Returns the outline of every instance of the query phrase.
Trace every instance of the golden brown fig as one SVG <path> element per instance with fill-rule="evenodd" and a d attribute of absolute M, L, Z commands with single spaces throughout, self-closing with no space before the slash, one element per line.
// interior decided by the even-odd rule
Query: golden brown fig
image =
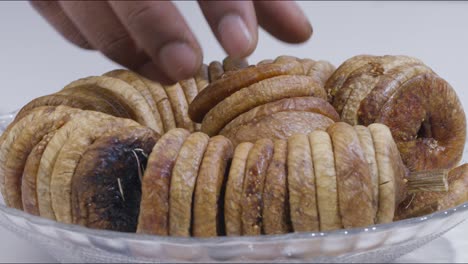
<path fill-rule="evenodd" d="M 387 102 L 382 109 L 376 121 L 387 125 L 390 129 L 403 159 L 408 169 L 418 171 L 445 168 L 450 168 L 456 165 L 461 159 L 466 138 L 466 118 L 461 103 L 452 87 L 443 79 L 433 74 L 429 73 L 414 77 L 403 84 Z"/>
<path fill-rule="evenodd" d="M 50 150 L 49 146 L 57 142 L 62 138 L 62 143 L 56 144 L 61 147 L 52 157 L 51 170 L 45 170 L 45 173 L 40 175 L 40 179 L 48 179 L 42 188 L 46 187 L 42 193 L 41 200 L 49 201 L 53 210 L 51 214 L 59 221 L 65 223 L 72 223 L 71 194 L 71 185 L 72 179 L 78 165 L 88 146 L 105 133 L 111 133 L 116 134 L 123 128 L 129 129 L 132 127 L 137 127 L 140 125 L 132 120 L 105 116 L 99 113 L 93 112 L 83 112 L 76 116 L 58 131 L 52 140 L 45 153 Z M 39 205 L 44 205 L 39 209 L 49 209 L 50 205 L 41 201 Z M 41 216 L 45 211 L 41 210 Z M 41 169 L 43 164 L 41 159 Z"/>
<path fill-rule="evenodd" d="M 326 116 L 312 112 L 290 111 L 283 111 L 266 116 L 262 118 L 257 118 L 241 126 L 234 127 L 234 128 L 225 132 L 220 132 L 220 134 L 224 135 L 230 139 L 233 143 L 235 145 L 245 141 L 254 142 L 259 139 L 265 138 L 276 139 L 286 139 L 295 134 L 306 134 L 316 130 L 326 130 L 334 121 Z"/>
<path fill-rule="evenodd" d="M 379 202 L 379 175 L 377 162 L 376 157 L 375 147 L 372 136 L 370 130 L 366 127 L 359 125 L 353 127 L 357 134 L 369 168 L 372 184 L 372 188 L 373 194 L 372 198 L 374 211 L 374 214 L 377 215 Z"/>
<path fill-rule="evenodd" d="M 448 175 L 449 188 L 448 192 L 420 192 L 409 195 L 407 199 L 400 204 L 396 213 L 395 220 L 399 220 L 408 218 L 421 216 L 442 210 L 446 210 L 467 202 L 468 202 L 468 164 L 464 164 L 451 170 Z"/>
<path fill-rule="evenodd" d="M 193 205 L 193 224 L 192 228 L 194 237 L 214 237 L 220 235 L 224 235 L 224 223 L 222 203 L 225 195 L 221 192 L 224 188 L 226 169 L 232 158 L 233 152 L 233 147 L 231 142 L 223 136 L 215 136 L 210 139 L 200 167 L 197 179 Z"/>
<path fill-rule="evenodd" d="M 224 69 L 222 63 L 218 61 L 214 61 L 210 63 L 208 67 L 209 75 L 210 82 L 213 82 L 221 78 L 224 73 Z"/>
<path fill-rule="evenodd" d="M 166 92 L 163 86 L 156 82 L 150 80 L 142 76 L 139 76 L 140 78 L 147 86 L 152 95 L 162 119 L 165 133 L 166 132 L 176 127 L 175 119 L 174 114 L 172 110 L 171 104 L 169 100 Z"/>
<path fill-rule="evenodd" d="M 357 112 L 358 116 L 358 122 L 363 125 L 367 126 L 375 122 L 376 118 L 378 117 L 383 106 L 401 85 L 413 77 L 420 74 L 433 72 L 430 68 L 420 63 L 414 63 L 412 64 L 408 63 L 391 69 L 381 76 L 378 82 L 368 95 L 361 101 Z"/>
<path fill-rule="evenodd" d="M 304 74 L 313 78 L 317 80 L 320 84 L 320 85 L 324 87 L 327 81 L 334 72 L 335 71 L 335 67 L 330 63 L 328 61 L 324 61 L 320 60 L 321 61 L 317 61 L 312 64 L 311 62 L 307 61 L 303 61 L 304 72 Z M 307 70 L 307 67 L 311 67 L 309 68 Z"/>
<path fill-rule="evenodd" d="M 93 99 L 101 101 L 101 103 L 96 103 L 105 108 L 102 112 L 101 110 L 98 112 L 108 113 L 112 112 L 114 116 L 118 117 L 129 118 L 135 118 L 135 114 L 131 108 L 126 104 L 121 102 L 114 97 L 111 92 L 103 89 L 96 89 L 92 86 L 82 86 L 78 87 L 75 87 L 71 89 L 61 90 L 56 94 L 60 94 L 76 96 L 84 98 L 87 100 L 92 101 Z"/>
<path fill-rule="evenodd" d="M 137 74 L 129 70 L 117 69 L 103 74 L 103 76 L 113 77 L 122 80 L 126 82 L 136 89 L 143 96 L 150 107 L 152 111 L 153 115 L 161 133 L 163 132 L 164 125 L 163 127 L 162 119 L 152 95 L 147 86 L 141 79 Z"/>
<path fill-rule="evenodd" d="M 257 66 L 265 64 L 269 64 L 274 63 L 274 60 L 270 59 L 266 59 L 259 61 L 257 64 Z"/>
<path fill-rule="evenodd" d="M 307 136 L 303 134 L 298 134 L 288 138 L 288 154 L 287 161 L 290 214 L 293 230 L 297 232 L 319 231 L 319 220 L 316 195 L 316 190 L 315 177 L 309 140 Z"/>
<path fill-rule="evenodd" d="M 263 211 L 262 211 L 264 234 L 282 234 L 290 232 L 292 229 L 290 221 L 287 182 L 287 140 L 274 140 L 274 153 L 266 174 L 265 184 L 263 194 Z"/>
<path fill-rule="evenodd" d="M 190 119 L 187 112 L 188 110 L 188 103 L 186 99 L 182 88 L 180 84 L 176 82 L 176 84 L 169 86 L 165 87 L 170 102 L 172 107 L 172 111 L 173 111 L 177 127 L 186 129 L 193 133 L 194 130 L 194 123 Z"/>
<path fill-rule="evenodd" d="M 201 122 L 207 113 L 214 107 L 223 100 L 241 89 L 249 86 L 266 79 L 281 75 L 294 74 L 302 74 L 303 72 L 302 65 L 296 61 L 288 63 L 278 63 L 264 64 L 254 67 L 250 67 L 237 71 L 236 74 L 230 75 L 211 83 L 204 89 L 197 96 L 190 106 L 189 113 L 190 118 L 195 122 Z"/>
<path fill-rule="evenodd" d="M 201 162 L 207 146 L 208 145 L 209 137 L 205 134 L 199 132 L 195 132 L 188 137 L 182 146 L 173 169 L 170 186 L 169 213 L 169 235 L 174 236 L 181 236 L 188 237 L 192 234 L 190 233 L 192 218 L 192 199 L 195 189 L 195 185 Z"/>
<path fill-rule="evenodd" d="M 60 94 L 51 94 L 34 99 L 23 107 L 21 109 L 16 116 L 15 119 L 20 119 L 26 115 L 29 111 L 37 107 L 42 106 L 57 106 L 62 105 L 70 107 L 75 108 L 86 110 L 93 110 L 98 111 L 99 104 L 96 104 L 96 101 L 93 102 L 77 96 Z M 113 114 L 113 112 L 109 112 L 108 114 Z"/>
<path fill-rule="evenodd" d="M 398 150 L 392 138 L 391 132 L 387 126 L 380 124 L 371 124 L 368 128 L 371 133 L 374 145 L 379 177 L 379 203 L 377 215 L 377 223 L 385 223 L 392 222 L 395 214 L 395 207 L 406 197 L 406 193 L 404 179 L 406 175 L 405 167 L 404 166 L 399 155 Z"/>
<path fill-rule="evenodd" d="M 248 61 L 245 59 L 235 59 L 228 56 L 223 61 L 223 68 L 225 72 L 232 71 L 236 71 L 241 69 L 246 68 L 249 66 Z"/>
<path fill-rule="evenodd" d="M 181 147 L 190 133 L 186 129 L 176 128 L 164 134 L 154 147 L 149 157 L 142 183 L 142 193 L 138 223 L 137 233 L 154 234 L 154 235 L 169 236 L 169 197 L 170 183 L 172 175 L 172 171 Z"/>
<path fill-rule="evenodd" d="M 22 204 L 21 189 L 22 176 L 27 158 L 32 149 L 40 142 L 45 135 L 52 131 L 56 130 L 62 126 L 75 114 L 81 110 L 64 106 L 40 107 L 32 110 L 25 116 L 10 126 L 2 136 L 2 143 L 0 149 L 0 185 L 3 197 L 7 206 L 19 209 L 23 208 Z"/>
<path fill-rule="evenodd" d="M 298 61 L 300 61 L 303 67 L 303 73 L 307 75 L 316 62 L 317 61 L 315 61 L 311 59 L 301 59 Z"/>
<path fill-rule="evenodd" d="M 97 89 L 104 89 L 111 93 L 118 101 L 128 105 L 130 109 L 132 109 L 135 114 L 134 120 L 157 131 L 155 132 L 161 133 L 161 129 L 158 125 L 152 113 L 152 111 L 145 99 L 137 90 L 127 83 L 121 80 L 115 78 L 103 76 L 92 76 L 75 81 L 66 86 L 63 90 L 72 89 L 76 87 L 91 86 Z"/>
<path fill-rule="evenodd" d="M 335 162 L 335 166 L 337 178 L 337 186 L 339 202 L 338 202 L 343 225 L 344 228 L 351 228 L 368 226 L 374 224 L 375 214 L 373 209 L 372 198 L 373 195 L 371 178 L 368 164 L 359 141 L 358 135 L 350 124 L 339 122 L 332 125 L 328 128 L 328 132 L 332 140 Z"/>
<path fill-rule="evenodd" d="M 310 143 L 316 186 L 318 212 L 321 231 L 327 231 L 336 230 L 342 228 L 342 223 L 338 203 L 337 178 L 336 174 L 333 148 L 330 136 L 326 131 L 315 131 L 307 135 Z"/>
<path fill-rule="evenodd" d="M 262 213 L 263 197 L 263 193 L 267 171 L 269 165 L 273 154 L 274 143 L 269 139 L 261 139 L 256 142 L 251 150 L 247 159 L 246 164 L 243 189 L 241 201 L 241 209 L 242 235 L 258 235 L 262 234 L 263 226 Z"/>
<path fill-rule="evenodd" d="M 189 106 L 198 93 L 198 90 L 197 85 L 194 78 L 190 78 L 192 79 L 183 80 L 179 82 L 184 92 L 187 103 L 188 103 Z M 194 131 L 200 131 L 201 129 L 201 124 L 197 123 L 194 123 Z"/>
<path fill-rule="evenodd" d="M 51 139 L 55 133 L 55 131 L 51 131 L 51 132 L 44 136 L 42 140 L 32 149 L 26 161 L 22 177 L 21 189 L 23 209 L 24 211 L 33 215 L 39 216 L 39 208 L 37 198 L 36 186 L 37 178 L 37 172 L 40 162 L 42 155 L 48 143 Z"/>
<path fill-rule="evenodd" d="M 224 202 L 224 212 L 226 235 L 229 236 L 238 236 L 242 235 L 241 208 L 241 203 L 243 188 L 245 171 L 247 159 L 253 144 L 249 142 L 245 142 L 238 145 L 235 149 L 227 180 L 225 197 Z"/>
<path fill-rule="evenodd" d="M 202 122 L 202 131 L 210 135 L 215 135 L 227 124 L 239 115 L 248 111 L 253 108 L 263 104 L 286 98 L 306 96 L 314 96 L 324 99 L 326 95 L 323 89 L 315 80 L 310 77 L 304 76 L 278 76 L 264 80 L 242 89 L 228 97 L 218 104 L 207 113 Z M 207 91 L 208 89 L 203 90 Z"/>
<path fill-rule="evenodd" d="M 79 163 L 73 176 L 72 191 L 73 223 L 82 225 L 92 228 L 126 232 L 136 232 L 141 194 L 141 184 L 142 170 L 146 165 L 148 155 L 159 137 L 153 130 L 140 126 L 138 127 L 128 127 L 109 133 L 98 139 L 87 149 Z"/>
<path fill-rule="evenodd" d="M 326 81 L 325 89 L 328 95 L 328 101 L 332 103 L 336 95 L 340 90 L 343 84 L 348 78 L 352 72 L 368 63 L 368 60 L 375 56 L 367 55 L 359 55 L 351 58 L 347 60 L 339 66 L 331 77 Z"/>

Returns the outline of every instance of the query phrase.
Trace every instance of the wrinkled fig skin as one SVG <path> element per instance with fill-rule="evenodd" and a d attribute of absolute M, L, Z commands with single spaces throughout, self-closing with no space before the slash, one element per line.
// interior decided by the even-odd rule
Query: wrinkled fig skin
<path fill-rule="evenodd" d="M 431 73 L 417 76 L 403 84 L 393 96 L 386 103 L 376 121 L 387 125 L 390 129 L 403 159 L 406 165 L 410 170 L 417 171 L 447 168 L 453 168 L 461 159 L 466 138 L 466 118 L 461 103 L 452 87 L 443 79 Z"/>
<path fill-rule="evenodd" d="M 223 136 L 219 135 L 210 139 L 207 147 L 199 170 L 194 194 L 193 209 L 193 219 L 192 228 L 194 237 L 214 237 L 224 235 L 225 233 L 223 214 L 223 207 L 224 195 L 222 190 L 225 189 L 225 183 L 227 168 L 232 158 L 233 152 L 233 147 L 231 142 Z"/>
<path fill-rule="evenodd" d="M 232 130 L 220 133 L 230 139 L 235 146 L 242 142 L 254 142 L 259 139 L 265 138 L 276 139 L 286 139 L 295 134 L 307 134 L 316 130 L 325 130 L 334 123 L 334 121 L 323 115 L 311 112 L 289 111 L 282 112 L 278 112 L 262 118 L 252 120 L 252 121 L 241 126 L 235 127 Z"/>
<path fill-rule="evenodd" d="M 99 105 L 77 96 L 70 95 L 56 94 L 52 94 L 37 98 L 33 100 L 26 105 L 20 110 L 15 119 L 20 119 L 26 115 L 29 111 L 37 107 L 42 106 L 57 106 L 61 105 L 84 110 L 92 110 L 99 111 Z M 113 114 L 111 111 L 107 114 Z"/>
<path fill-rule="evenodd" d="M 258 235 L 262 234 L 263 227 L 262 218 L 263 197 L 263 193 L 268 166 L 270 164 L 273 153 L 274 144 L 272 140 L 268 139 L 261 139 L 256 142 L 251 150 L 247 159 L 244 180 L 243 192 L 241 200 L 242 214 L 241 212 L 242 228 L 242 235 Z"/>
<path fill-rule="evenodd" d="M 175 122 L 177 127 L 186 129 L 190 131 L 190 132 L 194 132 L 194 123 L 190 119 L 188 115 L 188 103 L 183 90 L 180 84 L 176 82 L 176 84 L 170 86 L 166 86 L 165 89 L 172 107 L 172 111 L 174 114 Z"/>
<path fill-rule="evenodd" d="M 327 130 L 331 137 L 333 146 L 337 181 L 337 186 L 340 212 L 344 228 L 351 228 L 368 226 L 374 224 L 375 216 L 372 203 L 372 183 L 369 168 L 357 135 L 352 126 L 342 122 L 331 125 Z"/>
<path fill-rule="evenodd" d="M 149 157 L 142 184 L 142 194 L 137 233 L 151 234 L 165 236 L 169 235 L 169 193 L 173 167 L 182 145 L 190 133 L 186 129 L 176 128 L 164 134 L 154 147 Z"/>
<path fill-rule="evenodd" d="M 88 148 L 80 162 L 73 177 L 72 184 L 73 223 L 82 225 L 92 228 L 126 232 L 136 232 L 141 195 L 141 184 L 139 172 L 146 167 L 148 153 L 150 153 L 158 137 L 152 130 L 145 128 L 122 130 L 114 135 L 109 135 L 101 138 Z M 137 162 L 135 154 L 139 157 Z"/>
<path fill-rule="evenodd" d="M 216 105 L 226 98 L 242 88 L 247 87 L 262 80 L 281 75 L 292 74 L 303 74 L 302 65 L 298 62 L 291 62 L 289 63 L 278 63 L 264 64 L 254 67 L 250 67 L 239 70 L 234 74 L 216 81 L 210 80 L 211 83 L 204 89 L 200 92 L 192 103 L 189 108 L 189 117 L 195 122 L 201 122 L 206 114 Z"/>
<path fill-rule="evenodd" d="M 245 171 L 247 159 L 251 149 L 254 145 L 249 142 L 243 142 L 235 148 L 231 165 L 229 170 L 226 188 L 224 204 L 225 230 L 227 236 L 238 236 L 242 235 L 241 210 L 241 203 Z"/>
<path fill-rule="evenodd" d="M 217 61 L 212 61 L 208 66 L 209 76 L 210 82 L 214 82 L 218 80 L 223 76 L 224 72 L 223 64 L 221 62 Z"/>
<path fill-rule="evenodd" d="M 313 96 L 325 99 L 326 95 L 323 87 L 318 84 L 317 81 L 310 77 L 301 75 L 283 75 L 263 80 L 250 86 L 244 88 L 226 98 L 209 111 L 205 116 L 202 122 L 202 131 L 212 136 L 217 134 L 228 123 L 238 116 L 260 105 L 268 103 L 286 98 L 308 96 Z"/>
<path fill-rule="evenodd" d="M 290 220 L 287 183 L 287 140 L 274 140 L 274 151 L 272 159 L 267 171 L 263 195 L 263 225 L 265 234 L 284 234 L 292 231 L 292 228 Z"/>
<path fill-rule="evenodd" d="M 248 67 L 249 65 L 248 61 L 245 59 L 235 59 L 230 57 L 226 57 L 223 61 L 223 67 L 225 72 L 234 71 L 240 70 Z"/>
<path fill-rule="evenodd" d="M 420 192 L 408 196 L 406 200 L 401 203 L 396 213 L 395 220 L 408 219 L 406 218 L 417 217 L 433 213 L 437 211 L 446 210 L 464 203 L 468 201 L 468 164 L 463 165 L 455 168 L 450 171 L 447 178 L 449 186 L 448 192 Z"/>

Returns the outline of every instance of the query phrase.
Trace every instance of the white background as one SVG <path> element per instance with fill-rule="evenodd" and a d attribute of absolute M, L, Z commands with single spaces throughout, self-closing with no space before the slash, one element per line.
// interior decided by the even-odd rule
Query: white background
<path fill-rule="evenodd" d="M 466 110 L 468 107 L 468 98 L 466 90 L 468 86 L 468 15 L 468 3 L 462 2 L 329 2 L 299 2 L 314 26 L 314 36 L 310 41 L 302 45 L 288 45 L 275 40 L 264 32 L 260 30 L 259 45 L 255 52 L 249 59 L 251 63 L 285 54 L 294 56 L 328 60 L 337 66 L 346 59 L 352 56 L 365 53 L 378 55 L 391 54 L 399 54 L 410 55 L 421 59 L 450 83 L 457 91 Z M 34 12 L 26 2 L 0 2 L 0 113 L 14 110 L 36 97 L 54 92 L 73 80 L 90 75 L 98 75 L 119 67 L 96 52 L 80 50 L 65 41 Z M 455 262 L 468 262 L 468 240 L 463 239 L 468 235 L 468 224 L 465 223 L 438 240 L 400 260 L 426 262 L 432 261 Z M 52 262 L 52 258 L 35 245 L 21 239 L 0 227 L 0 262 Z M 222 59 L 225 55 L 209 29 L 195 2 L 176 2 L 177 5 L 185 16 L 201 44 L 205 53 L 205 62 Z"/>

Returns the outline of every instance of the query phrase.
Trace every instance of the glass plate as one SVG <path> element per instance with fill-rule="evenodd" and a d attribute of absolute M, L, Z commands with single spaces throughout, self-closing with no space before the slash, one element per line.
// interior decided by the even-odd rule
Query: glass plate
<path fill-rule="evenodd" d="M 464 221 L 468 215 L 468 202 L 451 209 L 434 213 L 423 217 L 409 219 L 387 224 L 376 225 L 365 228 L 341 230 L 321 233 L 294 233 L 283 235 L 269 235 L 254 237 L 221 237 L 208 239 L 164 237 L 96 230 L 74 225 L 64 224 L 30 215 L 21 211 L 5 207 L 0 199 L 0 225 L 10 230 L 28 240 L 33 241 L 42 246 L 53 256 L 61 262 L 184 262 L 192 261 L 201 262 L 342 262 L 389 262 L 420 247 L 444 234 Z M 14 113 L 0 116 L 0 134 L 13 117 Z M 468 151 L 465 147 L 464 163 L 468 157 Z"/>

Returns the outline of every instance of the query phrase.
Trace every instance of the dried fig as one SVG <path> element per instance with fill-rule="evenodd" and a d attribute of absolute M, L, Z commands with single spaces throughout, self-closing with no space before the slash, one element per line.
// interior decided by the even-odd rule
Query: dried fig
<path fill-rule="evenodd" d="M 221 77 L 224 73 L 224 70 L 223 65 L 221 62 L 217 61 L 214 61 L 210 63 L 208 67 L 210 83 L 215 81 L 221 78 Z"/>
<path fill-rule="evenodd" d="M 147 157 L 159 137 L 153 130 L 140 126 L 138 127 L 128 127 L 109 133 L 98 139 L 86 150 L 77 167 L 72 182 L 72 195 L 73 223 L 82 225 L 92 228 L 128 232 L 136 232 L 141 194 L 141 184 L 142 170 L 146 167 Z"/>
<path fill-rule="evenodd" d="M 154 147 L 149 157 L 142 183 L 142 192 L 139 215 L 137 233 L 151 234 L 165 236 L 169 236 L 169 208 L 170 184 L 173 168 L 182 145 L 190 134 L 186 129 L 176 128 L 164 134 Z"/>
<path fill-rule="evenodd" d="M 227 180 L 225 197 L 224 202 L 224 212 L 226 235 L 229 236 L 238 236 L 242 235 L 241 208 L 241 203 L 246 165 L 247 159 L 253 144 L 249 142 L 245 142 L 238 145 L 235 149 Z"/>
<path fill-rule="evenodd" d="M 162 121 L 162 119 L 152 95 L 148 87 L 147 86 L 136 73 L 128 70 L 119 69 L 117 70 L 113 70 L 102 75 L 105 76 L 116 78 L 124 81 L 129 84 L 139 92 L 143 96 L 150 107 L 152 111 L 155 120 L 159 128 L 159 130 L 162 134 L 164 127 Z"/>
<path fill-rule="evenodd" d="M 115 78 L 103 76 L 92 76 L 75 81 L 66 86 L 63 90 L 86 86 L 91 86 L 97 89 L 102 89 L 106 90 L 120 103 L 129 105 L 128 109 L 131 109 L 135 115 L 134 120 L 157 131 L 155 132 L 161 133 L 161 129 L 158 125 L 153 115 L 150 107 L 143 96 L 134 88 L 130 85 L 123 81 Z"/>
<path fill-rule="evenodd" d="M 289 63 L 278 63 L 264 64 L 253 67 L 249 67 L 238 71 L 234 74 L 218 80 L 214 82 L 211 79 L 211 83 L 204 89 L 200 92 L 192 103 L 189 108 L 189 117 L 195 122 L 201 122 L 207 113 L 214 107 L 226 98 L 238 91 L 244 88 L 266 79 L 281 75 L 292 74 L 301 74 L 303 73 L 301 64 L 296 61 Z"/>
<path fill-rule="evenodd" d="M 19 209 L 23 208 L 22 204 L 21 185 L 24 168 L 27 158 L 34 146 L 38 144 L 46 134 L 59 128 L 65 124 L 70 118 L 80 110 L 64 106 L 52 106 L 50 107 L 41 107 L 31 110 L 27 115 L 20 119 L 7 129 L 6 133 L 1 137 L 4 138 L 0 150 L 0 180 L 3 197 L 7 206 Z"/>
<path fill-rule="evenodd" d="M 263 194 L 263 203 L 262 218 L 264 233 L 267 234 L 282 234 L 290 232 L 292 229 L 289 213 L 289 207 L 287 183 L 287 140 L 274 140 L 274 152 L 266 174 L 265 184 Z"/>
<path fill-rule="evenodd" d="M 315 179 L 316 187 L 317 203 L 320 227 L 320 231 L 329 231 L 339 229 L 343 227 L 338 204 L 337 177 L 336 175 L 334 154 L 331 139 L 328 133 L 324 131 L 314 131 L 308 135 L 311 150 Z"/>
<path fill-rule="evenodd" d="M 283 111 L 266 116 L 262 118 L 257 118 L 248 123 L 241 126 L 235 127 L 229 131 L 219 133 L 224 135 L 232 141 L 234 145 L 247 141 L 252 142 L 262 138 L 279 139 L 286 139 L 295 134 L 306 134 L 316 130 L 325 130 L 335 121 L 323 115 L 311 112 L 289 111 Z"/>
<path fill-rule="evenodd" d="M 250 151 L 246 163 L 243 190 L 241 200 L 241 211 L 242 235 L 260 235 L 263 229 L 262 216 L 263 193 L 268 166 L 269 166 L 273 153 L 274 143 L 269 139 L 259 139 L 254 145 Z"/>
<path fill-rule="evenodd" d="M 328 132 L 332 140 L 335 162 L 339 206 L 342 222 L 344 228 L 351 228 L 368 226 L 374 224 L 375 215 L 373 208 L 372 199 L 373 195 L 372 182 L 368 164 L 361 146 L 358 136 L 353 127 L 343 122 L 339 122 L 332 125 L 328 128 Z M 381 191 L 381 195 L 385 195 Z"/>
<path fill-rule="evenodd" d="M 288 139 L 288 153 L 287 160 L 288 182 L 289 199 L 290 209 L 290 214 L 293 230 L 297 232 L 319 231 L 319 216 L 318 214 L 315 177 L 310 144 L 307 136 L 303 134 L 296 134 Z"/>
<path fill-rule="evenodd" d="M 225 176 L 227 167 L 232 158 L 233 152 L 233 147 L 231 142 L 223 136 L 215 136 L 210 139 L 205 152 L 198 174 L 194 196 L 193 209 L 193 235 L 197 237 L 214 237 L 218 235 L 224 235 L 225 231 L 224 225 L 223 208 L 224 193 L 221 193 L 225 186 Z"/>
<path fill-rule="evenodd" d="M 48 143 L 51 139 L 55 133 L 55 131 L 51 131 L 46 135 L 43 138 L 31 151 L 26 161 L 22 177 L 21 189 L 23 209 L 24 211 L 33 215 L 39 216 L 40 215 L 39 211 L 38 200 L 36 189 L 37 176 L 37 172 L 40 162 L 42 155 Z"/>
<path fill-rule="evenodd" d="M 207 146 L 208 145 L 209 137 L 203 133 L 195 132 L 189 136 L 183 144 L 181 148 L 172 172 L 170 187 L 169 212 L 169 235 L 174 236 L 182 236 L 189 237 L 191 234 L 192 210 L 192 199 L 195 189 L 195 185 L 201 162 Z"/>
<path fill-rule="evenodd" d="M 466 118 L 461 103 L 452 87 L 446 81 L 434 74 L 426 73 L 412 78 L 402 85 L 387 102 L 382 109 L 376 121 L 387 125 L 390 129 L 403 159 L 408 169 L 418 171 L 454 167 L 461 159 L 466 138 Z"/>
<path fill-rule="evenodd" d="M 195 77 L 194 76 L 197 86 L 198 92 L 200 92 L 205 88 L 207 87 L 210 81 L 209 80 L 208 65 L 204 64 L 200 67 L 200 68 Z"/>
<path fill-rule="evenodd" d="M 249 65 L 247 60 L 245 59 L 235 59 L 228 56 L 223 61 L 223 68 L 225 72 L 231 71 L 235 71 L 243 69 L 248 67 Z"/>
<path fill-rule="evenodd" d="M 194 129 L 194 123 L 190 119 L 187 112 L 188 110 L 188 104 L 181 86 L 178 82 L 174 85 L 168 86 L 165 88 L 170 102 L 172 107 L 172 111 L 173 111 L 177 127 L 186 129 L 193 133 Z"/>
<path fill-rule="evenodd" d="M 263 104 L 286 98 L 306 96 L 313 96 L 321 98 L 325 98 L 325 93 L 322 87 L 317 84 L 311 77 L 303 76 L 278 76 L 264 80 L 242 89 L 228 97 L 218 104 L 207 113 L 202 122 L 202 131 L 210 135 L 215 135 L 227 124 L 239 115 L 253 108 Z M 204 91 L 208 91 L 207 87 Z"/>

